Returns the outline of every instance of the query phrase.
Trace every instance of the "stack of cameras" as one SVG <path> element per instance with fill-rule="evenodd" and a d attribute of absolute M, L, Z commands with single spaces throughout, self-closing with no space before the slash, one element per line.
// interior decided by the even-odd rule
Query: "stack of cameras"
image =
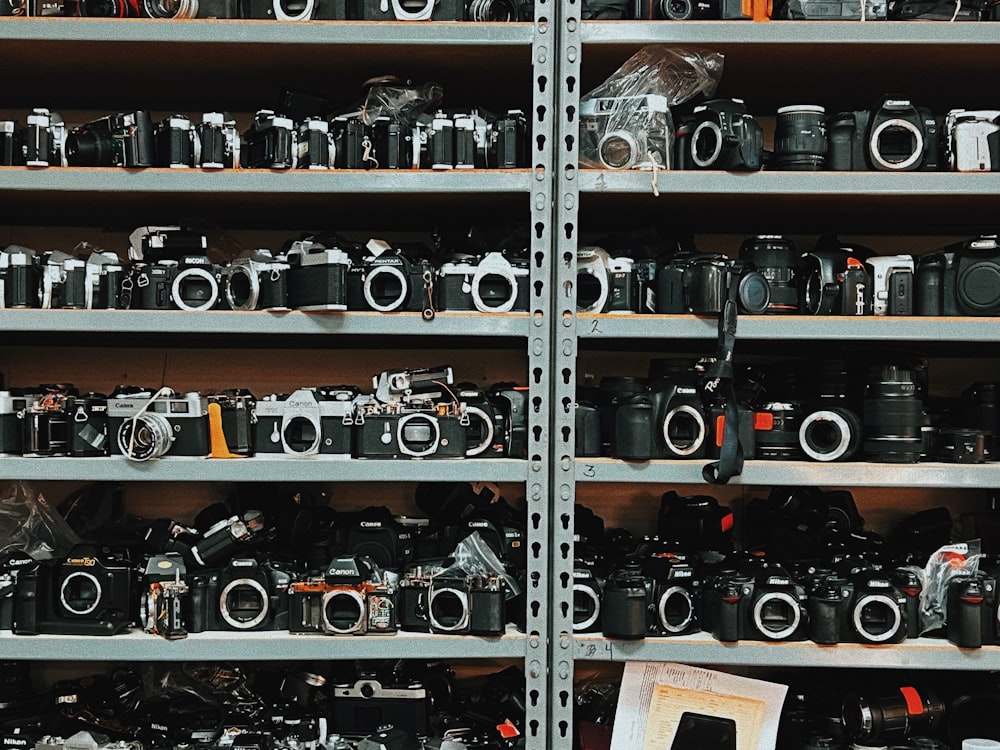
<path fill-rule="evenodd" d="M 971 172 L 1000 170 L 1000 110 L 952 109 L 942 118 L 903 95 L 882 95 L 871 109 L 831 113 L 818 104 L 793 104 L 777 109 L 773 151 L 765 150 L 762 127 L 741 99 L 714 99 L 695 105 L 689 113 L 676 113 L 673 132 L 661 125 L 669 112 L 663 96 L 637 95 L 629 103 L 617 98 L 587 100 L 581 110 L 581 149 L 590 161 L 609 169 L 651 168 L 648 154 L 652 154 L 660 169 L 751 171 L 766 169 L 794 171 L 948 171 Z M 623 126 L 609 130 L 609 115 L 625 108 L 632 113 Z"/>
<path fill-rule="evenodd" d="M 1000 265 L 1000 241 L 996 235 L 983 235 L 953 243 L 925 255 L 876 255 L 871 248 L 830 235 L 821 236 L 811 251 L 801 252 L 792 239 L 781 235 L 756 235 L 743 240 L 735 259 L 719 253 L 701 253 L 689 244 L 656 256 L 613 238 L 608 247 L 586 246 L 577 251 L 577 312 L 581 314 L 626 314 L 635 313 L 717 315 L 722 310 L 731 286 L 735 286 L 739 312 L 753 314 L 877 316 L 1000 316 L 1000 288 L 995 281 Z"/>
<path fill-rule="evenodd" d="M 932 508 L 904 519 L 885 537 L 867 529 L 849 490 L 824 491 L 813 487 L 776 487 L 765 497 L 754 497 L 746 504 L 737 535 L 733 511 L 710 495 L 683 496 L 672 490 L 664 492 L 656 521 L 656 534 L 637 538 L 622 528 L 606 529 L 602 519 L 584 506 L 576 506 L 573 615 L 575 633 L 599 632 L 608 637 L 630 640 L 705 632 L 722 642 L 754 641 L 769 642 L 810 640 L 819 644 L 854 643 L 885 646 L 920 636 L 943 638 L 965 649 L 998 643 L 998 557 L 987 555 L 978 560 L 978 569 L 958 572 L 940 586 L 933 582 L 943 596 L 944 623 L 929 620 L 920 595 L 928 581 L 923 568 L 936 551 L 949 548 L 952 518 L 945 507 Z"/>
<path fill-rule="evenodd" d="M 44 17 L 51 16 L 174 19 L 260 19 L 293 22 L 318 20 L 514 22 L 532 20 L 532 5 L 516 0 L 392 0 L 388 3 L 377 0 L 305 0 L 299 4 L 281 0 L 183 0 L 179 3 L 158 0 L 1 0 L 0 16 Z"/>
<path fill-rule="evenodd" d="M 238 747 L 253 750 L 518 750 L 524 748 L 525 718 L 525 675 L 515 666 L 477 676 L 459 676 L 449 664 L 439 661 L 374 659 L 354 662 L 305 662 L 278 666 L 249 662 L 163 663 L 136 667 L 116 666 L 101 673 L 49 680 L 41 669 L 36 673 L 26 661 L 7 661 L 0 725 L 0 745 L 7 750 L 71 750 L 88 747 L 100 750 L 177 750 L 197 746 L 213 750 Z"/>
<path fill-rule="evenodd" d="M 40 252 L 14 244 L 0 250 L 0 308 L 205 311 L 220 310 L 417 312 L 429 319 L 437 312 L 526 312 L 529 307 L 529 267 L 525 252 L 517 248 L 436 254 L 421 243 L 389 243 L 375 238 L 363 244 L 330 237 L 311 236 L 288 243 L 287 249 L 273 254 L 268 248 L 247 251 L 221 265 L 208 257 L 208 240 L 204 234 L 175 226 L 138 228 L 132 235 L 128 262 L 113 252 L 92 250 L 81 244 L 85 252 L 72 254 L 59 251 Z"/>
<path fill-rule="evenodd" d="M 234 118 L 223 112 L 206 112 L 196 121 L 183 114 L 173 114 L 156 123 L 147 109 L 117 113 L 74 127 L 68 127 L 59 114 L 43 108 L 34 108 L 25 125 L 13 120 L 0 121 L 0 165 L 39 167 L 61 166 L 90 167 L 160 168 L 217 170 L 237 168 L 286 170 L 375 169 L 514 169 L 528 166 L 528 122 L 522 110 L 512 109 L 499 116 L 478 107 L 463 111 L 438 111 L 420 115 L 412 125 L 384 115 L 368 125 L 356 116 L 305 117 L 298 121 L 269 109 L 258 109 L 249 128 L 241 134 Z"/>
<path fill-rule="evenodd" d="M 923 360 L 874 361 L 867 365 L 848 360 L 829 359 L 809 362 L 807 372 L 801 363 L 737 366 L 736 390 L 739 444 L 745 458 L 830 462 L 858 460 L 886 463 L 940 462 L 974 464 L 995 461 L 1000 429 L 997 406 L 1000 383 L 977 380 L 956 397 L 929 396 L 926 364 Z M 605 456 L 634 461 L 719 458 L 725 426 L 725 404 L 701 384 L 711 360 L 654 359 L 650 364 L 648 377 L 612 376 L 578 386 L 576 410 L 576 456 Z"/>
<path fill-rule="evenodd" d="M 0 456 L 49 457 L 84 457 L 117 456 L 139 462 L 171 457 L 369 459 L 527 458 L 527 389 L 506 381 L 484 389 L 470 383 L 455 383 L 451 366 L 385 372 L 375 376 L 370 394 L 350 385 L 303 387 L 291 393 L 276 393 L 257 398 L 247 389 L 231 389 L 207 394 L 121 385 L 107 395 L 95 392 L 83 393 L 70 384 L 49 384 L 0 391 Z"/>
<path fill-rule="evenodd" d="M 989 0 L 979 0 L 969 3 L 950 0 L 863 0 L 807 0 L 778 0 L 772 4 L 767 2 L 765 13 L 773 19 L 821 21 L 826 20 L 861 20 L 862 4 L 864 8 L 864 20 L 1000 21 L 1000 5 Z M 755 6 L 763 0 L 634 0 L 630 2 L 592 1 L 587 6 L 592 17 L 610 20 L 629 18 L 639 20 L 749 20 L 755 18 Z"/>
<path fill-rule="evenodd" d="M 395 635 L 398 631 L 501 637 L 511 625 L 524 629 L 523 585 L 527 543 L 523 506 L 509 504 L 493 486 L 444 484 L 417 491 L 461 498 L 468 506 L 446 516 L 430 507 L 428 517 L 394 516 L 385 506 L 371 506 L 358 511 L 337 511 L 315 502 L 303 511 L 302 500 L 267 504 L 267 512 L 221 502 L 205 507 L 190 524 L 167 518 L 129 521 L 127 536 L 94 532 L 62 557 L 37 561 L 22 553 L 5 556 L 0 627 L 19 635 L 47 634 L 113 636 L 136 627 L 174 641 L 191 633 L 281 631 L 296 635 L 362 636 Z"/>

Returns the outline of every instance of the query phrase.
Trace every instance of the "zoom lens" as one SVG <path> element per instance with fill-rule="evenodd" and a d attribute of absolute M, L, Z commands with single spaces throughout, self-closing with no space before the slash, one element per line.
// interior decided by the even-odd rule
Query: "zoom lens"
<path fill-rule="evenodd" d="M 825 107 L 812 105 L 792 105 L 778 109 L 777 114 L 774 147 L 775 165 L 778 170 L 801 171 L 821 171 L 824 167 L 828 146 Z"/>
<path fill-rule="evenodd" d="M 752 264 L 756 271 L 762 275 L 768 283 L 770 294 L 766 311 L 770 313 L 797 313 L 799 309 L 798 279 L 800 254 L 792 241 L 776 235 L 760 235 L 743 240 L 739 252 L 739 258 Z"/>
<path fill-rule="evenodd" d="M 923 424 L 922 403 L 917 394 L 917 386 L 913 371 L 896 365 L 885 365 L 878 369 L 868 384 L 863 413 L 864 429 L 864 452 L 867 458 L 875 461 L 895 463 L 914 463 L 919 460 L 922 447 L 921 429 Z"/>
<path fill-rule="evenodd" d="M 173 441 L 172 429 L 166 418 L 160 414 L 147 412 L 135 418 L 126 419 L 119 428 L 117 438 L 118 447 L 121 453 L 131 460 L 144 461 L 161 457 L 168 452 Z"/>
<path fill-rule="evenodd" d="M 870 700 L 859 694 L 851 694 L 845 698 L 842 708 L 842 716 L 844 727 L 853 739 L 866 742 L 889 740 L 917 735 L 934 734 L 941 724 L 944 713 L 944 705 L 932 692 L 923 693 L 912 687 L 906 685 L 893 694 Z"/>
<path fill-rule="evenodd" d="M 799 434 L 802 417 L 801 404 L 793 402 L 787 403 L 771 402 L 763 405 L 755 415 L 754 419 L 756 450 L 756 457 L 763 459 L 791 459 L 800 457 Z"/>

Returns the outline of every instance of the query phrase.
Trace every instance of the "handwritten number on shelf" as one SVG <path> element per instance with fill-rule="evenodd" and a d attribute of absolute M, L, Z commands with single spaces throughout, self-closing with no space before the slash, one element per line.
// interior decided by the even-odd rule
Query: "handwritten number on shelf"
<path fill-rule="evenodd" d="M 592 320 L 592 324 L 590 332 L 592 334 L 599 334 L 603 333 L 599 326 L 599 320 L 596 319 Z"/>
<path fill-rule="evenodd" d="M 583 473 L 585 477 L 592 478 L 596 476 L 596 470 L 594 465 L 590 464 L 585 464 Z"/>

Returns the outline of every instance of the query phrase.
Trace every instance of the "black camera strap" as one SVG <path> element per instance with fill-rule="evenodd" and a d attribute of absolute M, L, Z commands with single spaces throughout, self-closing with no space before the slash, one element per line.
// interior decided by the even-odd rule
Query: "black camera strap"
<path fill-rule="evenodd" d="M 739 421 L 740 417 L 735 387 L 735 375 L 733 365 L 733 353 L 736 339 L 738 312 L 737 297 L 741 274 L 735 269 L 729 275 L 726 298 L 719 315 L 717 352 L 715 361 L 708 369 L 702 381 L 703 390 L 712 401 L 723 406 L 723 430 L 719 460 L 703 467 L 703 478 L 710 483 L 723 484 L 742 472 L 744 458 L 739 436 Z"/>

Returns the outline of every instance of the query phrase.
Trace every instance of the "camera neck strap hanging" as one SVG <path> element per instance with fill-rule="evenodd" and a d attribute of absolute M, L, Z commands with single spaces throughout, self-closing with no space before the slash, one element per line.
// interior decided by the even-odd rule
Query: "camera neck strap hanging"
<path fill-rule="evenodd" d="M 729 273 L 726 298 L 718 318 L 718 342 L 715 362 L 709 367 L 702 381 L 703 392 L 714 403 L 721 404 L 723 425 L 719 460 L 704 466 L 702 474 L 705 481 L 715 484 L 723 484 L 742 472 L 744 457 L 739 437 L 739 421 L 740 417 L 735 387 L 735 376 L 732 359 L 736 338 L 738 314 L 737 299 L 740 273 Z"/>

